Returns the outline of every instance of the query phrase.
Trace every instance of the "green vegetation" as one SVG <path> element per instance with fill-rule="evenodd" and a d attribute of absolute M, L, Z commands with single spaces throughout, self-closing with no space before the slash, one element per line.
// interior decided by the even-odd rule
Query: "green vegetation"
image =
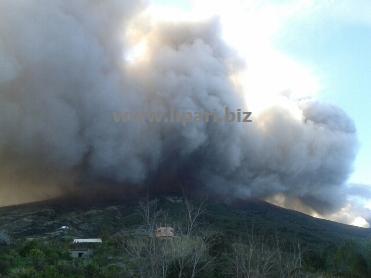
<path fill-rule="evenodd" d="M 0 277 L 35 277 L 39 278 L 76 277 L 136 277 L 140 278 L 159 277 L 235 277 L 239 278 L 252 277 L 371 277 L 371 242 L 368 238 L 368 230 L 313 219 L 291 211 L 281 211 L 277 208 L 261 203 L 251 204 L 247 207 L 229 207 L 224 205 L 176 199 L 163 199 L 127 205 L 62 211 L 51 207 L 13 208 L 0 211 L 0 225 L 2 240 L 0 244 Z M 103 243 L 95 248 L 94 255 L 86 259 L 74 259 L 70 257 L 71 242 L 74 237 L 88 237 L 90 236 L 103 237 Z M 170 226 L 175 228 L 176 234 L 175 238 L 161 239 L 155 238 L 153 231 L 159 226 Z M 62 232 L 56 231 L 61 223 L 70 225 L 71 229 Z M 281 213 L 282 226 L 270 219 L 271 216 L 277 217 Z M 10 233 L 4 227 L 18 228 L 18 234 L 14 232 Z M 304 219 L 312 222 L 308 233 Z M 316 227 L 325 227 L 317 233 Z M 32 227 L 25 225 L 31 221 Z M 13 217 L 11 226 L 9 217 Z"/>

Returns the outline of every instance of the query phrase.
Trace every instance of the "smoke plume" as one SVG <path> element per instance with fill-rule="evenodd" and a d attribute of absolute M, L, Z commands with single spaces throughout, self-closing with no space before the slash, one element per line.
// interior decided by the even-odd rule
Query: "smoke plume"
<path fill-rule="evenodd" d="M 320 213 L 332 212 L 344 204 L 343 187 L 350 173 L 357 148 L 356 132 L 352 120 L 339 108 L 313 100 L 298 100 L 282 97 L 283 103 L 275 105 L 259 114 L 254 114 L 254 108 L 245 103 L 244 95 L 253 93 L 238 86 L 232 79 L 245 65 L 221 39 L 217 19 L 206 22 L 155 23 L 140 13 L 145 5 L 141 1 L 119 0 L 100 1 L 96 0 L 1 0 L 0 5 L 0 186 L 1 199 L 4 203 L 19 200 L 11 194 L 19 196 L 19 192 L 27 192 L 36 199 L 60 193 L 69 188 L 87 187 L 93 185 L 141 188 L 145 185 L 162 187 L 165 192 L 173 192 L 180 183 L 188 189 L 221 197 L 227 201 L 237 198 L 272 198 L 279 195 L 298 200 L 304 205 Z M 225 107 L 253 112 L 253 122 L 248 124 L 210 122 L 183 124 L 169 122 L 158 124 L 143 122 L 116 123 L 111 115 L 123 111 L 211 111 L 223 115 Z M 141 45 L 143 54 L 134 60 L 133 47 L 137 44 Z"/>

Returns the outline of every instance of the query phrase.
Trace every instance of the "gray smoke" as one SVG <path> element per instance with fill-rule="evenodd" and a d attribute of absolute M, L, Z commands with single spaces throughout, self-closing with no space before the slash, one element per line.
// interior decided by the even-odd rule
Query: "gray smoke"
<path fill-rule="evenodd" d="M 177 182 L 199 192 L 206 191 L 229 200 L 248 197 L 267 198 L 279 194 L 298 199 L 304 204 L 319 212 L 328 212 L 342 205 L 342 188 L 351 170 L 357 147 L 357 140 L 354 124 L 339 108 L 311 100 L 301 101 L 286 99 L 302 112 L 302 118 L 297 119 L 284 107 L 274 107 L 257 116 L 252 124 L 230 123 L 194 123 L 186 125 L 174 123 L 153 124 L 142 122 L 117 124 L 113 119 L 112 114 L 123 111 L 211 111 L 223 115 L 225 107 L 250 111 L 243 98 L 244 92 L 231 81 L 231 76 L 245 65 L 227 48 L 220 38 L 218 22 L 152 24 L 139 14 L 144 5 L 138 0 L 1 0 L 0 5 L 0 159 L 2 166 L 0 172 L 2 201 L 9 200 L 11 190 L 18 188 L 17 192 L 34 192 L 49 194 L 63 191 L 66 187 L 87 186 L 94 184 L 140 187 L 144 184 L 164 184 L 164 188 L 171 191 Z M 131 65 L 124 57 L 131 51 L 126 34 L 135 24 L 146 37 L 149 47 L 145 61 Z"/>

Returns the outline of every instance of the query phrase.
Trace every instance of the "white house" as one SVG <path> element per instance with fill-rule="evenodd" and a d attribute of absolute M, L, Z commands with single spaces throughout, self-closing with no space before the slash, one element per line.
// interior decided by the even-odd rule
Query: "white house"
<path fill-rule="evenodd" d="M 102 239 L 98 238 L 93 238 L 89 239 L 74 239 L 73 242 L 75 244 L 90 244 L 88 243 L 97 244 L 102 243 Z"/>

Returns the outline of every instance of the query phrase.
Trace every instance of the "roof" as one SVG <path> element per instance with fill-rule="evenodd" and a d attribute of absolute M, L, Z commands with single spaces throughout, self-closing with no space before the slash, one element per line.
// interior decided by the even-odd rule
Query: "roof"
<path fill-rule="evenodd" d="M 73 242 L 74 244 L 83 243 L 102 243 L 102 239 L 98 238 L 94 238 L 96 239 L 74 239 Z"/>
<path fill-rule="evenodd" d="M 172 230 L 174 230 L 174 228 L 170 227 L 159 227 L 155 230 L 159 231 Z"/>

